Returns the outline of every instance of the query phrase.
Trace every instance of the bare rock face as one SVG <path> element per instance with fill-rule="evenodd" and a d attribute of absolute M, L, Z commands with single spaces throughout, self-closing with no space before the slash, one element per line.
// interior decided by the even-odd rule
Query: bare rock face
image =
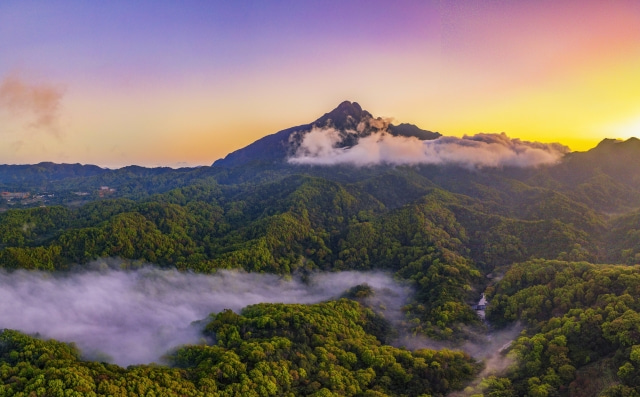
<path fill-rule="evenodd" d="M 311 124 L 311 128 L 307 129 L 303 129 L 293 132 L 289 137 L 287 154 L 290 155 L 296 152 L 305 135 L 313 129 L 323 129 L 336 131 L 339 135 L 340 140 L 336 143 L 336 147 L 340 148 L 353 146 L 357 144 L 359 139 L 380 131 L 384 131 L 388 129 L 389 123 L 381 118 L 375 118 L 367 111 L 362 109 L 360 105 L 356 102 L 343 101 L 337 108 L 321 117 Z"/>

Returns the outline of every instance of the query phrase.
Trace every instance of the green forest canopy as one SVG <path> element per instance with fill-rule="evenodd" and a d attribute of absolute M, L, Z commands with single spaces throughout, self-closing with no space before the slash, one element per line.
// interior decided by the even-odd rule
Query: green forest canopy
<path fill-rule="evenodd" d="M 67 272 L 100 258 L 112 257 L 203 273 L 229 268 L 286 275 L 328 271 L 382 269 L 411 284 L 416 291 L 405 310 L 404 330 L 457 344 L 471 337 L 485 327 L 470 307 L 486 288 L 490 303 L 486 316 L 495 327 L 521 321 L 526 328 L 509 349 L 517 361 L 509 371 L 473 384 L 468 392 L 497 396 L 522 395 L 630 395 L 640 392 L 640 325 L 635 323 L 640 242 L 638 181 L 584 165 L 574 158 L 558 167 L 535 170 L 476 170 L 430 167 L 313 168 L 255 165 L 228 169 L 162 170 L 130 169 L 62 179 L 56 183 L 59 205 L 27 208 L 13 206 L 0 214 L 0 265 L 7 270 L 32 269 Z M 136 395 L 198 395 L 203 394 L 310 395 L 440 395 L 466 387 L 482 366 L 461 352 L 422 350 L 412 352 L 389 346 L 376 314 L 351 299 L 308 306 L 263 304 L 249 307 L 240 313 L 224 312 L 212 315 L 206 330 L 216 336 L 216 344 L 183 347 L 172 355 L 172 367 L 138 366 L 127 368 L 82 360 L 73 346 L 41 340 L 6 329 L 0 336 L 0 395 L 74 395 Z M 115 194 L 102 198 L 91 195 L 78 202 L 72 191 L 102 184 L 113 186 Z M 42 181 L 24 186 L 37 190 Z"/>

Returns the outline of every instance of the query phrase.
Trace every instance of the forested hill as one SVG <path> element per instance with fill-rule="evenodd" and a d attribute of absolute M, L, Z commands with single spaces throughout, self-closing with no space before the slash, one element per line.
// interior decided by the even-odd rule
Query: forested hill
<path fill-rule="evenodd" d="M 92 165 L 70 164 L 57 164 L 49 162 L 44 162 L 34 165 L 0 165 L 0 183 L 5 185 L 19 187 L 32 186 L 65 179 L 90 177 L 108 172 L 108 170 Z"/>
<path fill-rule="evenodd" d="M 466 386 L 476 374 L 486 377 L 469 392 L 495 396 L 536 395 L 631 395 L 640 392 L 640 331 L 637 302 L 640 255 L 640 141 L 605 141 L 588 152 L 566 154 L 558 163 L 535 166 L 468 167 L 457 164 L 326 166 L 292 164 L 285 161 L 288 149 L 268 149 L 291 138 L 284 135 L 313 129 L 313 123 L 268 137 L 212 166 L 182 169 L 130 167 L 114 170 L 76 165 L 3 166 L 0 171 L 2 194 L 0 205 L 0 266 L 9 272 L 20 269 L 74 273 L 98 258 L 122 258 L 124 267 L 150 263 L 160 267 L 202 273 L 225 269 L 305 276 L 319 271 L 384 270 L 414 288 L 397 331 L 370 309 L 351 299 L 367 291 L 366 285 L 346 299 L 313 305 L 255 305 L 239 313 L 223 312 L 206 319 L 206 330 L 217 342 L 182 348 L 170 355 L 171 368 L 136 366 L 126 370 L 112 365 L 83 361 L 75 348 L 9 331 L 0 332 L 0 395 L 45 395 L 45 390 L 70 390 L 85 395 L 147 395 L 148 389 L 159 395 L 284 395 L 443 395 Z M 492 377 L 481 371 L 483 364 L 460 352 L 423 350 L 412 352 L 389 345 L 398 331 L 460 346 L 488 330 L 471 307 L 485 290 L 490 300 L 487 317 L 494 326 L 508 326 L 520 321 L 526 329 L 511 349 L 513 367 Z M 345 149 L 376 132 L 381 123 L 357 104 L 347 103 L 317 120 L 318 125 L 333 128 Z M 401 124 L 395 132 L 428 142 L 438 135 Z M 267 147 L 266 157 L 252 156 Z"/>

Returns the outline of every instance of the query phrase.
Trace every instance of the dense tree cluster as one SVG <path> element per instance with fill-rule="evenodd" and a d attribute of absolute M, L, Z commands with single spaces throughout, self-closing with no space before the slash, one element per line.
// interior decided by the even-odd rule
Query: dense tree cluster
<path fill-rule="evenodd" d="M 77 396 L 253 396 L 306 395 L 320 396 L 443 395 L 452 390 L 461 388 L 479 369 L 467 354 L 446 350 L 437 351 L 425 349 L 412 352 L 382 344 L 376 336 L 365 331 L 371 321 L 380 321 L 373 313 L 353 301 L 344 299 L 313 305 L 260 304 L 248 307 L 240 314 L 226 311 L 213 315 L 205 330 L 217 340 L 213 345 L 204 344 L 183 347 L 170 356 L 174 368 L 159 366 L 134 366 L 124 369 L 110 364 L 82 361 L 73 346 L 53 341 L 44 341 L 9 330 L 0 333 L 0 396 L 43 396 L 54 395 Z"/>
<path fill-rule="evenodd" d="M 461 324 L 478 322 L 468 303 L 478 294 L 473 287 L 482 288 L 482 273 L 489 273 L 494 266 L 539 257 L 551 259 L 594 260 L 599 255 L 598 240 L 605 230 L 603 217 L 559 193 L 514 182 L 464 188 L 465 195 L 437 188 L 413 169 L 405 172 L 390 171 L 388 177 L 366 179 L 355 183 L 338 182 L 316 177 L 292 175 L 261 183 L 237 185 L 197 184 L 175 189 L 140 200 L 110 199 L 94 201 L 77 208 L 53 207 L 10 210 L 0 214 L 0 262 L 4 268 L 62 270 L 103 257 L 118 257 L 149 262 L 162 266 L 210 273 L 220 268 L 287 274 L 300 271 L 386 269 L 413 283 L 417 291 L 414 303 L 407 307 L 408 320 L 417 332 L 423 332 L 433 337 L 448 338 L 459 334 Z M 412 200 L 388 195 L 399 184 L 417 196 Z M 618 254 L 633 257 L 626 246 Z"/>
<path fill-rule="evenodd" d="M 50 207 L 8 211 L 0 215 L 0 263 L 7 269 L 67 270 L 72 264 L 83 264 L 102 257 L 118 257 L 149 262 L 162 266 L 208 273 L 223 268 L 240 268 L 250 271 L 289 274 L 296 271 L 385 269 L 397 272 L 398 276 L 411 281 L 421 293 L 416 296 L 416 304 L 409 307 L 407 312 L 420 324 L 415 327 L 434 336 L 449 337 L 454 331 L 451 327 L 464 322 L 478 321 L 466 303 L 472 283 L 480 278 L 480 273 L 465 254 L 465 230 L 457 221 L 454 213 L 443 205 L 443 201 L 455 199 L 450 194 L 438 190 L 411 204 L 390 210 L 368 193 L 337 183 L 315 178 L 295 176 L 258 186 L 224 188 L 198 185 L 173 190 L 142 201 L 119 199 L 96 201 L 73 210 L 65 207 Z"/>
<path fill-rule="evenodd" d="M 70 272 L 99 258 L 122 257 L 124 266 L 143 263 L 203 273 L 227 269 L 305 276 L 315 271 L 386 270 L 413 287 L 412 299 L 403 307 L 402 331 L 460 344 L 485 327 L 471 307 L 485 289 L 491 302 L 486 315 L 493 326 L 504 326 L 520 321 L 526 328 L 509 350 L 514 363 L 508 373 L 485 377 L 472 392 L 493 396 L 596 395 L 637 395 L 640 391 L 640 342 L 638 264 L 640 260 L 640 182 L 635 171 L 640 156 L 609 141 L 590 152 L 569 154 L 559 165 L 532 169 L 468 169 L 454 166 L 374 167 L 293 167 L 283 162 L 260 159 L 235 167 L 206 167 L 179 170 L 126 167 L 115 171 L 88 166 L 43 164 L 24 168 L 0 167 L 0 188 L 31 193 L 49 191 L 47 205 L 0 202 L 0 268 Z M 74 347 L 5 330 L 0 336 L 0 395 L 248 395 L 441 395 L 464 386 L 480 369 L 471 358 L 459 352 L 423 350 L 412 352 L 387 345 L 393 338 L 389 325 L 351 299 L 312 305 L 254 305 L 240 313 L 224 312 L 212 315 L 206 330 L 217 342 L 181 348 L 171 356 L 172 366 L 138 366 L 125 369 L 112 365 L 81 360 Z M 364 287 L 346 295 L 355 300 L 369 293 Z M 113 188 L 108 195 L 100 194 L 101 185 Z"/>
<path fill-rule="evenodd" d="M 566 262 L 537 260 L 511 266 L 501 281 L 488 290 L 492 301 L 486 316 L 495 324 L 504 324 L 519 320 L 527 325 L 527 329 L 512 345 L 512 353 L 519 359 L 509 375 L 511 379 L 510 395 L 542 396 L 564 394 L 579 396 L 614 395 L 637 395 L 640 391 L 640 266 L 596 265 L 584 262 Z"/>

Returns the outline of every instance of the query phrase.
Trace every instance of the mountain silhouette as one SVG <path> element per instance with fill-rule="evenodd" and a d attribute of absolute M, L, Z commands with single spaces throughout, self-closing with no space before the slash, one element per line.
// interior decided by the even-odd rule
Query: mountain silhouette
<path fill-rule="evenodd" d="M 314 128 L 325 129 L 333 129 L 339 132 L 340 140 L 336 147 L 348 147 L 357 144 L 359 139 L 384 130 L 395 136 L 415 137 L 422 140 L 427 140 L 439 138 L 441 133 L 424 130 L 412 124 L 404 124 L 394 125 L 379 117 L 375 117 L 356 102 L 344 101 L 333 110 L 327 113 L 310 123 L 289 128 L 264 137 L 245 147 L 228 154 L 225 158 L 217 160 L 213 165 L 218 166 L 232 167 L 255 162 L 262 162 L 277 163 L 282 162 L 297 149 L 305 135 Z"/>
<path fill-rule="evenodd" d="M 555 170 L 558 176 L 576 182 L 580 182 L 594 177 L 600 175 L 605 175 L 613 179 L 624 183 L 640 186 L 640 176 L 637 171 L 640 169 L 640 140 L 636 138 L 629 138 L 628 140 L 604 139 L 595 147 L 585 152 L 573 152 L 566 155 L 562 163 L 557 166 Z"/>

